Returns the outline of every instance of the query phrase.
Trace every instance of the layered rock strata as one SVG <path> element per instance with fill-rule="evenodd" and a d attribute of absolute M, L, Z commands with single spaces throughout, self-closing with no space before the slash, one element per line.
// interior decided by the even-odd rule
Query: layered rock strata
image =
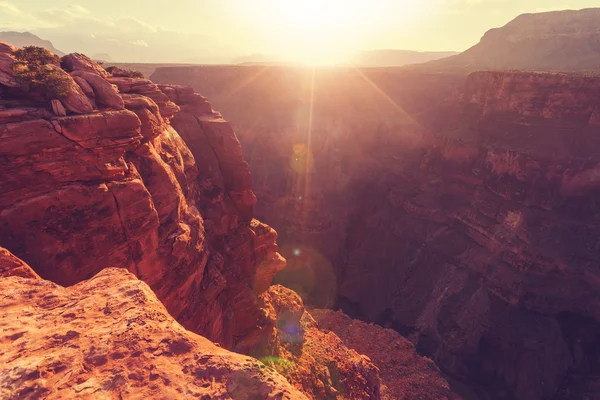
<path fill-rule="evenodd" d="M 277 350 L 278 358 L 290 364 L 298 356 L 300 372 L 288 375 L 293 384 L 310 398 L 350 398 L 379 399 L 379 371 L 367 360 L 343 346 L 337 338 L 329 337 L 336 350 L 324 356 L 326 341 L 307 346 L 303 335 L 297 338 L 289 361 L 277 349 L 285 347 L 281 321 L 290 312 L 304 319 L 304 309 L 282 298 L 298 298 L 291 292 L 278 292 L 263 299 L 274 275 L 286 265 L 276 243 L 277 232 L 253 218 L 254 197 L 249 170 L 233 130 L 203 97 L 182 86 L 162 86 L 121 72 L 114 76 L 82 54 L 64 56 L 61 68 L 53 65 L 65 78 L 69 91 L 51 101 L 34 92 L 25 91 L 18 85 L 0 85 L 0 194 L 0 242 L 32 266 L 45 281 L 12 281 L 0 291 L 10 306 L 1 318 L 24 317 L 38 331 L 60 329 L 57 338 L 34 336 L 45 347 L 33 349 L 31 341 L 19 342 L 19 335 L 6 338 L 21 352 L 9 354 L 10 378 L 4 389 L 7 396 L 69 397 L 95 394 L 127 396 L 143 385 L 144 396 L 234 398 L 305 398 L 286 386 L 283 377 L 261 376 L 256 366 L 211 345 L 172 322 L 148 291 L 149 286 L 172 317 L 187 329 L 229 349 L 262 357 L 267 365 Z M 85 347 L 99 335 L 112 342 L 80 369 L 66 371 L 61 363 L 43 371 L 35 366 L 32 358 L 51 355 L 78 360 L 82 351 L 70 344 Z M 37 277 L 23 262 L 11 258 L 0 271 L 33 279 Z M 131 340 L 142 340 L 155 357 L 139 359 L 139 352 L 121 354 L 120 348 L 139 349 Z M 116 331 L 107 329 L 115 318 L 118 328 L 138 323 L 141 329 L 113 336 Z M 77 303 L 93 310 L 105 300 L 104 308 L 86 318 Z M 10 61 L 14 48 L 3 43 L 0 48 Z M 312 321 L 308 337 L 323 335 Z M 62 314 L 75 315 L 75 321 L 55 322 Z M 111 267 L 123 267 L 142 281 Z M 299 332 L 301 319 L 295 319 L 296 326 L 284 325 Z M 146 376 L 142 368 L 159 371 Z M 99 332 L 80 332 L 86 326 Z M 78 377 L 76 381 L 66 379 L 67 373 Z M 209 358 L 198 355 L 203 352 L 212 353 Z"/>
<path fill-rule="evenodd" d="M 178 70 L 180 84 L 187 82 L 217 98 L 223 110 L 236 127 L 250 163 L 259 202 L 258 216 L 278 230 L 283 253 L 291 264 L 280 278 L 317 306 L 336 305 L 354 317 L 392 327 L 412 340 L 419 352 L 429 355 L 446 373 L 473 385 L 480 398 L 540 399 L 597 397 L 595 378 L 600 368 L 595 360 L 599 337 L 597 255 L 598 167 L 600 160 L 598 78 L 548 73 L 481 72 L 470 75 L 463 85 L 455 86 L 456 77 L 402 72 L 332 70 L 300 73 L 293 69 L 267 68 L 263 72 L 239 67 L 223 72 L 219 83 L 206 81 L 220 72 L 209 68 Z M 157 70 L 155 76 L 166 80 L 176 69 Z M 233 79 L 239 86 L 227 84 Z"/>
<path fill-rule="evenodd" d="M 78 98 L 78 104 L 89 104 L 95 110 L 69 108 L 65 99 L 57 99 L 70 111 L 68 116 L 52 116 L 44 106 L 33 104 L 28 108 L 14 108 L 14 102 L 6 101 L 0 130 L 3 145 L 1 151 L 0 242 L 32 265 L 39 265 L 38 274 L 61 285 L 71 285 L 91 277 L 106 267 L 117 266 L 126 268 L 150 285 L 173 316 L 185 326 L 231 348 L 249 350 L 260 334 L 258 294 L 267 289 L 273 275 L 286 264 L 277 251 L 276 232 L 253 219 L 252 209 L 255 199 L 251 189 L 250 175 L 234 133 L 226 122 L 208 106 L 196 111 L 205 119 L 204 128 L 212 136 L 207 137 L 201 129 L 185 132 L 190 136 L 196 135 L 211 156 L 212 165 L 196 164 L 194 156 L 168 121 L 180 110 L 155 84 L 143 79 L 113 78 L 100 66 L 83 56 L 75 54 L 64 57 L 63 64 L 75 79 L 70 83 L 78 89 L 69 92 L 66 98 Z M 217 187 L 223 181 L 227 186 Z"/>

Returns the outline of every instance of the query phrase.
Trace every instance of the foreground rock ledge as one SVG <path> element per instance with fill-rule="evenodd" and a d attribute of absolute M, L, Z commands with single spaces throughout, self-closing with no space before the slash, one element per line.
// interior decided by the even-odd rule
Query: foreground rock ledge
<path fill-rule="evenodd" d="M 111 268 L 103 270 L 93 278 L 68 288 L 40 279 L 21 261 L 3 249 L 0 253 L 0 283 L 2 287 L 0 294 L 0 329 L 2 333 L 0 340 L 0 399 L 35 398 L 61 399 L 72 398 L 225 399 L 307 399 L 304 395 L 292 388 L 286 380 L 271 368 L 254 359 L 224 350 L 206 339 L 186 330 L 172 318 L 148 286 L 126 270 Z"/>

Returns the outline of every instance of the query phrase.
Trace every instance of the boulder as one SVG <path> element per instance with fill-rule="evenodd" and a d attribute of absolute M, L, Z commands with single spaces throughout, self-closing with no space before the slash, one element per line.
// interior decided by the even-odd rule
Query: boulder
<path fill-rule="evenodd" d="M 58 73 L 68 81 L 69 89 L 67 95 L 61 99 L 64 105 L 67 110 L 77 114 L 84 114 L 93 112 L 93 106 L 81 88 L 69 74 L 59 67 L 53 65 L 49 65 L 46 67 L 50 68 Z"/>
<path fill-rule="evenodd" d="M 52 111 L 55 115 L 60 116 L 66 116 L 66 111 L 61 101 L 57 99 L 52 99 L 51 102 Z"/>
<path fill-rule="evenodd" d="M 83 71 L 92 73 L 97 75 L 103 78 L 108 78 L 110 75 L 102 66 L 88 57 L 82 54 L 78 53 L 73 53 L 62 57 L 61 62 L 62 67 L 69 72 L 79 71 Z"/>
<path fill-rule="evenodd" d="M 93 99 L 95 99 L 95 93 L 93 89 L 87 81 L 83 78 L 79 76 L 73 76 L 73 78 L 77 84 L 81 87 L 82 90 L 88 98 Z"/>
<path fill-rule="evenodd" d="M 122 77 L 110 77 L 109 81 L 118 86 L 120 91 L 124 93 L 131 93 L 140 94 L 150 98 L 158 105 L 162 118 L 168 121 L 172 119 L 174 115 L 180 111 L 180 107 L 170 99 L 168 95 L 161 90 L 156 84 L 146 79 Z"/>
<path fill-rule="evenodd" d="M 9 54 L 14 52 L 18 49 L 16 47 L 6 42 L 2 41 L 0 41 L 0 53 L 9 53 Z"/>
<path fill-rule="evenodd" d="M 32 279 L 39 279 L 39 276 L 23 261 L 15 256 L 7 250 L 1 247 L 0 248 L 0 279 L 15 276 Z"/>
<path fill-rule="evenodd" d="M 77 70 L 71 73 L 74 77 L 78 77 L 83 79 L 92 87 L 95 94 L 95 98 L 98 105 L 101 105 L 111 109 L 120 110 L 124 109 L 124 102 L 115 85 L 113 85 L 102 77 L 96 74 L 82 70 Z"/>
<path fill-rule="evenodd" d="M 141 95 L 131 94 L 124 94 L 123 97 L 126 108 L 136 113 L 141 123 L 141 132 L 146 140 L 150 140 L 160 135 L 168 126 L 163 119 L 159 111 L 159 108 L 157 104 L 149 98 Z"/>

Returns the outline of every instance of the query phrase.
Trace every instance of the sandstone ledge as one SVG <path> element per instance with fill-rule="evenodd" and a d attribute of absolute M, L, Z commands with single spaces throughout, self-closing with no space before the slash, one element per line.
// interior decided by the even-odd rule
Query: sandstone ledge
<path fill-rule="evenodd" d="M 4 311 L 0 315 L 0 324 L 3 333 L 0 341 L 4 350 L 0 355 L 0 397 L 8 399 L 27 398 L 95 398 L 266 399 L 307 399 L 304 395 L 291 387 L 286 380 L 257 360 L 224 350 L 206 339 L 187 331 L 173 319 L 149 287 L 124 269 L 105 269 L 91 279 L 68 288 L 32 276 L 27 278 L 12 276 L 8 256 L 0 258 L 1 279 L 0 306 Z"/>

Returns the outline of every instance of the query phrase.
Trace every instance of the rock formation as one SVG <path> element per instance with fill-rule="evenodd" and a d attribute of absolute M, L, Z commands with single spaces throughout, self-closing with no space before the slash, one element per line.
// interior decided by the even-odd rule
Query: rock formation
<path fill-rule="evenodd" d="M 346 347 L 335 334 L 322 332 L 304 308 L 301 298 L 289 289 L 270 286 L 273 276 L 285 266 L 285 259 L 278 253 L 277 232 L 253 217 L 256 200 L 247 163 L 231 126 L 210 105 L 207 100 L 186 86 L 162 85 L 118 71 L 114 76 L 82 54 L 72 54 L 46 67 L 61 76 L 67 90 L 49 99 L 16 83 L 12 68 L 3 69 L 0 106 L 0 243 L 21 259 L 0 248 L 1 302 L 0 321 L 9 333 L 3 340 L 11 348 L 0 355 L 3 370 L 2 397 L 15 398 L 24 396 L 50 398 L 97 396 L 192 397 L 248 399 L 255 398 L 380 399 L 380 372 L 369 359 Z M 212 341 L 229 350 L 251 354 L 277 369 L 290 382 L 248 358 L 214 347 Z M 14 47 L 0 42 L 0 51 L 10 68 Z"/>
<path fill-rule="evenodd" d="M 42 280 L 22 261 L 0 247 L 0 305 L 4 311 L 0 315 L 3 350 L 0 354 L 0 396 L 5 399 L 40 398 L 54 399 L 73 398 L 121 398 L 236 399 L 307 399 L 274 370 L 254 359 L 224 350 L 206 339 L 186 330 L 172 318 L 148 286 L 124 269 L 105 269 L 92 278 L 67 288 Z"/>
<path fill-rule="evenodd" d="M 265 363 L 272 366 L 297 387 L 315 399 L 381 399 L 380 371 L 367 357 L 349 349 L 335 334 L 323 332 L 309 313 L 305 311 L 301 298 L 289 289 L 276 285 L 261 295 L 266 317 L 277 322 L 270 340 L 264 345 L 259 354 Z M 433 377 L 436 374 L 432 371 L 429 375 Z"/>
<path fill-rule="evenodd" d="M 433 361 L 419 356 L 413 344 L 391 329 L 386 329 L 379 326 L 351 319 L 341 311 L 336 311 L 320 309 L 312 309 L 309 314 L 318 322 L 321 329 L 335 333 L 347 347 L 354 349 L 369 357 L 380 370 L 382 379 L 381 396 L 382 400 L 408 400 L 420 398 L 444 400 L 460 398 L 457 394 L 453 393 L 445 379 L 438 375 L 439 371 Z"/>
<path fill-rule="evenodd" d="M 157 86 L 144 79 L 112 78 L 96 63 L 84 56 L 73 54 L 63 58 L 63 66 L 78 80 L 71 80 L 69 94 L 60 100 L 70 114 L 63 117 L 50 115 L 45 105 L 32 105 L 28 108 L 14 108 L 9 99 L 6 103 L 7 118 L 2 126 L 0 224 L 0 242 L 36 268 L 41 277 L 63 285 L 71 285 L 92 277 L 104 268 L 118 266 L 126 268 L 150 285 L 173 316 L 186 327 L 228 347 L 249 350 L 256 335 L 260 336 L 258 294 L 267 289 L 273 275 L 286 264 L 277 253 L 276 234 L 269 228 L 252 219 L 253 196 L 248 171 L 235 136 L 226 122 L 208 108 L 203 111 L 212 117 L 205 122 L 214 142 L 204 141 L 214 160 L 213 168 L 198 168 L 191 152 L 168 122 L 179 109 Z M 223 208 L 220 230 L 212 229 L 213 217 L 207 199 Z M 203 177 L 206 172 L 232 186 L 225 194 Z M 225 146 L 210 148 L 226 138 Z M 188 134 L 204 135 L 199 130 Z M 238 181 L 247 187 L 237 188 Z"/>
<path fill-rule="evenodd" d="M 393 328 L 414 342 L 418 351 L 431 357 L 448 374 L 460 381 L 470 383 L 479 398 L 508 399 L 597 398 L 597 349 L 600 343 L 597 272 L 598 192 L 600 81 L 595 77 L 549 73 L 479 72 L 465 79 L 459 75 L 337 69 L 304 71 L 287 68 L 255 68 L 233 67 L 220 72 L 213 68 L 159 69 L 153 78 L 191 84 L 211 96 L 236 127 L 253 175 L 258 217 L 277 229 L 282 251 L 289 265 L 276 280 L 292 286 L 314 306 L 339 306 L 351 316 Z"/>

